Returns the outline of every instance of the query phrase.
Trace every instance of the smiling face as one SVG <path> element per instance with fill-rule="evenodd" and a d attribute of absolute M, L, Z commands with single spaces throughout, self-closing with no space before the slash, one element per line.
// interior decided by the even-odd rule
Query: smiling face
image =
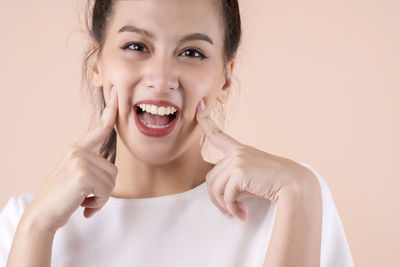
<path fill-rule="evenodd" d="M 221 102 L 225 101 L 228 92 L 233 64 L 228 63 L 225 71 L 223 59 L 223 34 L 222 20 L 218 4 L 216 0 L 158 0 L 141 1 L 116 1 L 113 16 L 110 21 L 101 55 L 93 68 L 93 85 L 97 87 L 103 86 L 105 96 L 109 95 L 109 88 L 114 85 L 118 93 L 118 119 L 115 127 L 119 137 L 130 152 L 141 160 L 150 164 L 164 164 L 176 158 L 191 147 L 198 144 L 201 132 L 195 117 L 197 104 L 203 98 L 209 110 L 218 98 Z M 160 137 L 151 137 L 140 132 L 135 121 L 134 103 L 147 99 L 156 100 L 168 100 L 180 108 L 180 117 L 174 129 L 168 135 Z"/>

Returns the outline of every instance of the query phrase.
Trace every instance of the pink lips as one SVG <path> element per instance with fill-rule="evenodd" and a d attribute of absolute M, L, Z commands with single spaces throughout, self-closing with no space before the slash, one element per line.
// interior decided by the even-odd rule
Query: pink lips
<path fill-rule="evenodd" d="M 168 101 L 162 100 L 141 100 L 134 104 L 133 111 L 135 122 L 137 127 L 139 131 L 145 135 L 153 137 L 162 137 L 168 135 L 175 127 L 180 119 L 180 107 Z M 162 128 L 151 128 L 144 125 L 140 120 L 137 115 L 137 113 L 134 107 L 137 105 L 142 104 L 151 104 L 159 106 L 172 106 L 177 109 L 177 113 L 176 117 L 173 121 L 168 127 Z"/>

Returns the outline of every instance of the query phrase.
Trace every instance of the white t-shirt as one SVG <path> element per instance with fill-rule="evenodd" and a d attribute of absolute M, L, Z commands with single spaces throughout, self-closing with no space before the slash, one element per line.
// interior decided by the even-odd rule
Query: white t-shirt
<path fill-rule="evenodd" d="M 249 214 L 248 221 L 244 222 L 234 216 L 222 214 L 209 198 L 206 182 L 186 192 L 159 197 L 135 199 L 110 198 L 104 207 L 87 220 L 83 215 L 84 207 L 79 207 L 72 215 L 68 223 L 59 229 L 54 236 L 51 262 L 53 267 L 103 267 L 124 266 L 151 267 L 197 267 L 262 267 L 274 223 L 277 205 L 264 198 L 252 196 L 246 196 L 239 198 L 248 208 Z M 339 215 L 326 182 L 322 178 L 309 164 L 300 163 L 313 171 L 318 178 L 322 189 L 323 207 L 321 262 L 321 267 L 354 267 L 352 258 Z M 25 209 L 38 190 L 35 190 L 11 197 L 0 214 L 0 266 L 5 266 L 18 222 Z"/>

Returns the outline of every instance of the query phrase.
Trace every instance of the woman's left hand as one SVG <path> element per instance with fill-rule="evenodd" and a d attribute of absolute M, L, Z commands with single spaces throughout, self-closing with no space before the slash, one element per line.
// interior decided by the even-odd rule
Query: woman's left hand
<path fill-rule="evenodd" d="M 253 195 L 263 197 L 275 202 L 284 194 L 288 194 L 301 193 L 303 187 L 316 184 L 317 179 L 309 169 L 291 160 L 270 154 L 239 142 L 219 129 L 207 112 L 206 108 L 201 111 L 201 100 L 196 111 L 196 118 L 201 128 L 205 134 L 214 145 L 224 153 L 225 157 L 218 162 L 206 175 L 206 181 L 209 194 L 212 201 L 225 215 L 228 212 L 242 220 L 247 221 L 248 208 L 242 203 L 237 201 L 240 196 L 249 195 Z"/>

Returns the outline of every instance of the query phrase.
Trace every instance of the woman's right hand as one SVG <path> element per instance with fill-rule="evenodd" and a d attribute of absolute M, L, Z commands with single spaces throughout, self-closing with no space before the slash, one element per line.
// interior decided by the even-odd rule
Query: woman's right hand
<path fill-rule="evenodd" d="M 111 98 L 103 112 L 101 118 L 101 125 L 87 132 L 80 140 L 70 145 L 58 162 L 56 166 L 42 185 L 24 212 L 24 218 L 29 218 L 55 233 L 59 228 L 66 224 L 74 211 L 80 206 L 85 207 L 83 215 L 88 218 L 103 207 L 108 200 L 115 185 L 115 181 L 118 171 L 117 167 L 106 159 L 96 154 L 102 144 L 112 131 L 117 118 L 118 110 L 118 97 L 115 89 L 115 96 Z M 94 194 L 95 196 L 88 197 L 89 194 Z"/>

